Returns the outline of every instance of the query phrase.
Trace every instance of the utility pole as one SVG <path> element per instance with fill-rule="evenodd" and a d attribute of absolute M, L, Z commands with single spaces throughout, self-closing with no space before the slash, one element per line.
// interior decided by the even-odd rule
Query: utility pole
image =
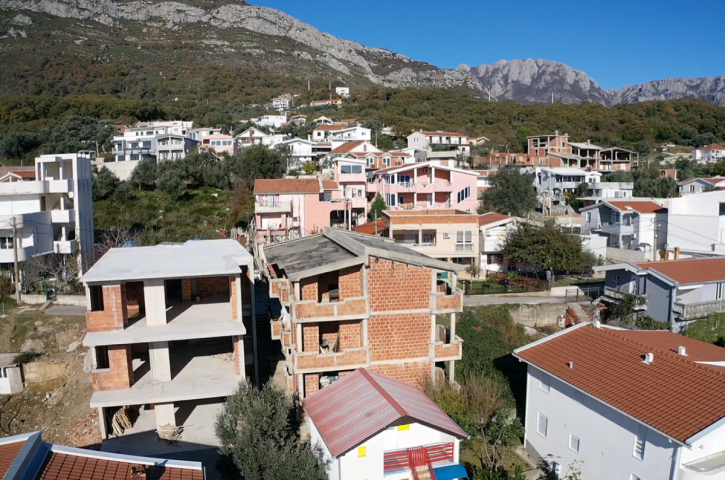
<path fill-rule="evenodd" d="M 15 289 L 15 298 L 18 303 L 20 303 L 21 299 L 19 272 L 18 261 L 17 228 L 16 219 L 13 215 L 12 222 L 13 241 L 14 263 Z"/>

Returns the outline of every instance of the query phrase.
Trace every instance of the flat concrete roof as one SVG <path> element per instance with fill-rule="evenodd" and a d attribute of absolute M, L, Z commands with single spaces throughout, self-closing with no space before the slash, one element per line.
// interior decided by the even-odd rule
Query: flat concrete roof
<path fill-rule="evenodd" d="M 354 260 L 357 256 L 329 239 L 323 235 L 316 235 L 296 240 L 285 242 L 264 247 L 265 256 L 269 264 L 275 264 L 280 268 L 284 270 L 288 277 L 310 269 L 349 260 Z M 359 263 L 363 263 L 365 259 L 360 259 Z"/>
<path fill-rule="evenodd" d="M 196 303 L 185 303 L 173 305 L 167 308 L 167 325 L 149 326 L 145 317 L 138 320 L 123 330 L 87 333 L 83 341 L 84 346 L 117 345 L 122 345 L 166 341 L 213 338 L 243 335 L 247 333 L 243 323 L 233 320 L 231 306 L 228 300 L 223 301 Z"/>
<path fill-rule="evenodd" d="M 230 239 L 214 240 L 188 241 L 183 244 L 166 244 L 149 247 L 112 248 L 87 272 L 83 275 L 82 280 L 85 284 L 92 284 L 108 282 L 118 282 L 196 277 L 232 275 L 240 274 L 240 266 L 245 265 L 253 269 L 253 256 L 237 242 Z"/>

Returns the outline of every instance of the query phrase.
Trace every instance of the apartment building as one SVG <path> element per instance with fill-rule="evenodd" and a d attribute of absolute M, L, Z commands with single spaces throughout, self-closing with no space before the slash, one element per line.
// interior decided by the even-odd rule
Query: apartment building
<path fill-rule="evenodd" d="M 435 132 L 428 132 L 420 130 L 411 134 L 407 137 L 409 148 L 419 148 L 430 151 L 435 147 L 448 147 L 452 150 L 456 151 L 460 156 L 467 157 L 470 155 L 470 147 L 469 138 L 465 135 L 457 133 L 437 131 Z"/>
<path fill-rule="evenodd" d="M 342 196 L 346 201 L 346 206 L 350 212 L 351 226 L 356 226 L 366 222 L 368 209 L 367 190 L 367 175 L 365 167 L 366 163 L 363 159 L 353 158 L 338 157 L 334 161 L 334 177 L 342 192 Z"/>
<path fill-rule="evenodd" d="M 713 143 L 692 151 L 692 160 L 705 163 L 715 163 L 721 159 L 725 159 L 725 147 L 719 144 Z"/>
<path fill-rule="evenodd" d="M 199 145 L 199 141 L 179 135 L 173 134 L 163 134 L 157 136 L 157 162 L 179 160 L 185 158 L 195 147 Z"/>
<path fill-rule="evenodd" d="M 254 265 L 252 256 L 235 240 L 188 241 L 182 244 L 162 244 L 151 247 L 114 248 L 108 251 L 83 277 L 88 304 L 86 316 L 87 333 L 82 343 L 91 349 L 93 359 L 92 374 L 94 391 L 89 405 L 98 410 L 102 438 L 109 436 L 114 414 L 121 408 L 131 408 L 138 418 L 132 429 L 125 432 L 131 439 L 134 433 L 153 438 L 156 430 L 169 426 L 196 425 L 184 431 L 184 441 L 199 445 L 217 445 L 212 424 L 194 423 L 220 410 L 225 399 L 246 376 L 258 381 L 253 282 Z M 121 438 L 115 442 L 127 446 Z"/>
<path fill-rule="evenodd" d="M 414 159 L 409 153 L 403 152 L 396 152 L 390 151 L 388 152 L 360 152 L 350 153 L 345 155 L 346 158 L 354 158 L 362 160 L 365 162 L 365 168 L 368 170 L 375 170 L 392 167 L 401 166 L 408 163 L 414 163 Z"/>
<path fill-rule="evenodd" d="M 221 134 L 215 134 L 204 137 L 201 142 L 200 150 L 212 151 L 218 155 L 224 154 L 233 155 L 235 152 L 234 139 L 231 135 Z"/>
<path fill-rule="evenodd" d="M 725 190 L 725 177 L 712 177 L 708 178 L 693 178 L 678 183 L 678 190 L 681 196 L 702 193 L 714 190 Z"/>
<path fill-rule="evenodd" d="M 527 365 L 524 448 L 535 460 L 545 464 L 559 479 L 568 476 L 575 464 L 580 477 L 593 480 L 629 479 L 696 480 L 722 478 L 725 465 L 724 439 L 725 404 L 721 400 L 725 394 L 725 378 L 722 373 L 725 351 L 721 348 L 666 331 L 635 331 L 610 328 L 597 322 L 579 324 L 516 350 L 513 355 Z"/>
<path fill-rule="evenodd" d="M 113 161 L 119 162 L 126 161 L 155 160 L 156 158 L 157 136 L 161 135 L 172 134 L 166 126 L 141 126 L 127 129 L 122 136 L 113 136 Z"/>
<path fill-rule="evenodd" d="M 188 134 L 188 138 L 200 142 L 205 137 L 209 135 L 219 134 L 223 132 L 221 128 L 213 128 L 207 127 L 205 128 L 201 128 L 191 129 Z"/>
<path fill-rule="evenodd" d="M 373 200 L 377 194 L 381 195 L 389 208 L 402 209 L 454 209 L 469 212 L 475 212 L 478 204 L 477 195 L 477 186 L 478 176 L 475 171 L 446 167 L 436 166 L 427 162 L 410 164 L 373 171 L 368 181 L 367 189 L 369 201 Z"/>
<path fill-rule="evenodd" d="M 35 171 L 32 175 L 6 174 L 0 182 L 0 263 L 7 267 L 14 263 L 13 242 L 17 242 L 18 261 L 23 262 L 35 257 L 56 254 L 72 256 L 79 252 L 81 269 L 93 262 L 94 254 L 94 220 L 93 213 L 91 156 L 82 154 L 59 154 L 55 155 L 41 155 L 35 159 Z M 17 231 L 15 240 L 13 236 L 13 221 Z M 36 179 L 24 180 L 28 177 Z"/>
<path fill-rule="evenodd" d="M 306 398 L 355 370 L 363 367 L 411 385 L 422 387 L 431 382 L 454 381 L 455 361 L 461 359 L 462 341 L 455 333 L 457 313 L 463 311 L 462 293 L 456 289 L 456 275 L 463 267 L 433 259 L 396 243 L 392 240 L 327 227 L 322 234 L 262 247 L 260 254 L 269 283 L 271 297 L 278 298 L 282 306 L 282 313 L 271 325 L 273 339 L 280 339 L 285 357 L 285 372 L 288 389 Z M 450 328 L 437 324 L 437 314 L 450 314 Z"/>
<path fill-rule="evenodd" d="M 288 94 L 284 94 L 272 99 L 272 108 L 277 111 L 282 112 L 287 111 L 293 107 L 294 107 L 294 99 L 292 95 Z"/>
<path fill-rule="evenodd" d="M 436 259 L 461 265 L 477 264 L 479 260 L 479 217 L 476 213 L 465 212 L 457 210 L 429 210 L 387 210 L 383 212 L 383 220 L 387 223 L 386 236 L 394 240 L 396 244 L 400 244 L 412 250 Z"/>
<path fill-rule="evenodd" d="M 489 212 L 478 216 L 478 223 L 480 263 L 481 273 L 484 279 L 489 272 L 506 272 L 508 268 L 503 251 L 507 236 L 516 228 L 519 218 L 493 212 Z"/>
<path fill-rule="evenodd" d="M 193 121 L 183 121 L 175 120 L 173 121 L 161 121 L 141 122 L 136 125 L 136 128 L 159 128 L 164 129 L 166 133 L 174 134 L 175 135 L 188 136 L 190 131 L 195 127 Z"/>
<path fill-rule="evenodd" d="M 637 165 L 639 160 L 639 154 L 635 152 L 619 147 L 604 148 L 600 152 L 599 164 L 598 169 L 603 172 L 616 171 L 630 171 L 633 165 Z"/>
<path fill-rule="evenodd" d="M 606 273 L 605 281 L 604 300 L 610 302 L 616 302 L 626 294 L 642 295 L 646 297 L 646 303 L 638 308 L 657 321 L 669 323 L 673 331 L 683 331 L 687 324 L 693 321 L 705 318 L 708 314 L 725 312 L 725 258 L 702 258 L 640 263 L 625 263 L 595 268 Z"/>
<path fill-rule="evenodd" d="M 667 250 L 671 252 L 677 249 L 683 257 L 708 257 L 725 255 L 725 189 L 711 192 L 684 195 L 677 198 L 668 199 L 667 232 Z"/>
<path fill-rule="evenodd" d="M 355 141 L 371 141 L 371 130 L 360 126 L 353 126 L 351 127 L 343 128 L 339 130 L 330 131 L 327 139 L 333 144 L 333 148 L 344 142 Z"/>
<path fill-rule="evenodd" d="M 586 171 L 578 168 L 562 167 L 553 168 L 539 167 L 535 169 L 534 183 L 537 193 L 541 196 L 545 196 L 551 198 L 554 202 L 565 203 L 567 194 L 576 194 L 580 185 L 585 184 L 589 185 L 598 183 L 601 178 L 601 173 L 594 171 Z"/>

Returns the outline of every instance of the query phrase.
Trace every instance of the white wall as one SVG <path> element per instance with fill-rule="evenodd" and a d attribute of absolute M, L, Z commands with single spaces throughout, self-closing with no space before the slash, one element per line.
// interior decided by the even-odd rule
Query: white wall
<path fill-rule="evenodd" d="M 682 251 L 711 254 L 725 254 L 725 216 L 719 216 L 719 203 L 725 203 L 725 190 L 705 193 L 688 195 L 678 198 L 671 199 L 669 203 L 667 240 L 668 250 L 679 247 Z"/>
<path fill-rule="evenodd" d="M 589 235 L 581 235 L 583 249 L 588 251 L 592 253 L 597 257 L 603 259 L 607 259 L 607 237 L 594 234 Z"/>
<path fill-rule="evenodd" d="M 558 462 L 562 467 L 562 476 L 567 474 L 568 467 L 578 460 L 582 478 L 588 480 L 611 480 L 618 479 L 629 480 L 632 473 L 643 480 L 670 478 L 673 456 L 676 452 L 677 444 L 668 442 L 665 437 L 608 406 L 582 393 L 575 394 L 574 388 L 529 365 L 528 367 L 525 448 L 537 460 L 541 458 L 549 462 Z M 641 427 L 647 433 L 643 461 L 633 456 L 635 436 Z M 548 426 L 545 438 L 537 432 L 538 413 L 548 416 Z M 579 438 L 579 452 L 575 453 L 568 447 L 571 433 Z M 549 393 L 540 388 L 541 379 L 549 379 Z"/>
<path fill-rule="evenodd" d="M 700 474 L 681 466 L 691 462 L 696 461 L 708 456 L 719 453 L 725 450 L 725 428 L 721 427 L 708 435 L 697 441 L 689 448 L 681 448 L 680 461 L 678 471 L 678 480 L 701 480 L 705 478 L 713 480 L 721 480 L 725 479 L 725 472 L 720 472 L 715 474 L 707 475 Z"/>
<path fill-rule="evenodd" d="M 117 176 L 121 181 L 125 181 L 129 179 L 133 171 L 140 162 L 140 160 L 136 161 L 126 160 L 128 161 L 115 162 L 111 162 L 103 163 L 101 167 L 105 167 Z"/>

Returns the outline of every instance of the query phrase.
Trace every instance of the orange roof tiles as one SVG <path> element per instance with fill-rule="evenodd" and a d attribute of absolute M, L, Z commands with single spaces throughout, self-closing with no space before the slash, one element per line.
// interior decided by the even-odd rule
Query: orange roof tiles
<path fill-rule="evenodd" d="M 696 363 L 688 356 L 683 356 L 672 351 L 672 346 L 687 341 L 678 334 L 667 332 L 657 333 L 668 339 L 653 339 L 651 333 L 638 336 L 632 332 L 596 327 L 589 324 L 582 324 L 536 343 L 531 344 L 515 351 L 515 356 L 581 390 L 620 411 L 684 444 L 689 438 L 725 417 L 725 376 L 720 368 Z M 642 363 L 646 353 L 654 353 L 652 364 Z M 708 347 L 696 347 L 688 343 L 693 353 Z"/>
<path fill-rule="evenodd" d="M 725 147 L 715 143 L 712 143 L 701 148 L 701 150 L 725 150 Z"/>
<path fill-rule="evenodd" d="M 37 477 L 38 480 L 128 480 L 132 478 L 132 467 L 146 468 L 145 480 L 204 480 L 204 472 L 200 469 L 184 468 L 160 466 L 142 465 L 130 462 L 126 462 L 52 452 Z"/>
<path fill-rule="evenodd" d="M 23 440 L 0 445 L 0 480 L 7 472 L 20 451 L 25 444 L 25 440 Z"/>
<path fill-rule="evenodd" d="M 666 213 L 667 209 L 651 201 L 607 201 L 605 202 L 621 211 L 634 210 L 642 214 Z"/>
<path fill-rule="evenodd" d="M 322 181 L 323 189 L 326 190 L 335 190 L 339 189 L 339 185 L 337 182 L 333 181 Z"/>
<path fill-rule="evenodd" d="M 254 194 L 270 194 L 293 193 L 320 193 L 319 179 L 256 179 L 254 186 Z"/>
<path fill-rule="evenodd" d="M 365 141 L 351 141 L 343 144 L 338 147 L 330 152 L 332 154 L 336 154 L 347 153 L 351 152 L 355 148 L 367 142 Z"/>
<path fill-rule="evenodd" d="M 725 280 L 725 258 L 710 258 L 706 259 L 689 259 L 641 263 L 635 264 L 640 268 L 649 270 L 653 270 L 662 274 L 681 284 L 721 281 Z"/>
<path fill-rule="evenodd" d="M 315 128 L 314 130 L 327 131 L 337 131 L 342 130 L 345 128 L 341 125 L 322 125 L 320 126 Z"/>
<path fill-rule="evenodd" d="M 377 222 L 377 232 L 379 233 L 383 230 L 388 228 L 388 224 L 382 219 L 378 219 L 377 221 L 372 221 L 358 226 L 353 228 L 353 231 L 357 232 L 371 235 L 375 235 L 376 231 L 376 227 L 375 225 Z"/>
<path fill-rule="evenodd" d="M 513 219 L 513 217 L 503 214 L 493 212 L 489 213 L 486 213 L 479 216 L 479 226 L 483 226 L 487 225 L 504 220 Z"/>

